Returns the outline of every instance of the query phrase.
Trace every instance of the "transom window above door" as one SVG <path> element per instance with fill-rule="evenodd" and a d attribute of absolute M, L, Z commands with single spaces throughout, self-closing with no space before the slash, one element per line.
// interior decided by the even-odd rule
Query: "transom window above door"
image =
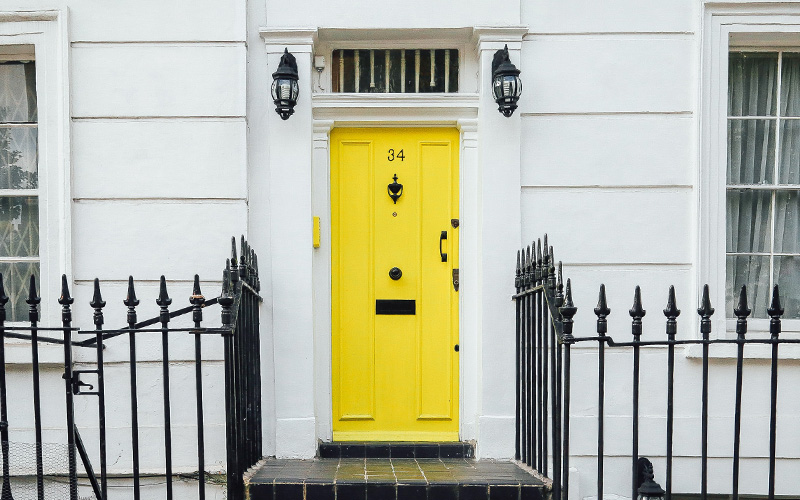
<path fill-rule="evenodd" d="M 455 49 L 335 49 L 332 55 L 332 88 L 335 93 L 452 93 L 458 92 L 459 76 L 459 51 Z"/>
<path fill-rule="evenodd" d="M 779 285 L 786 318 L 800 319 L 800 51 L 772 51 L 768 52 L 730 52 L 729 59 L 728 99 L 728 153 L 726 183 L 727 225 L 726 250 L 726 312 L 730 315 L 735 306 L 739 288 L 746 284 L 754 318 L 765 318 L 772 286 Z"/>

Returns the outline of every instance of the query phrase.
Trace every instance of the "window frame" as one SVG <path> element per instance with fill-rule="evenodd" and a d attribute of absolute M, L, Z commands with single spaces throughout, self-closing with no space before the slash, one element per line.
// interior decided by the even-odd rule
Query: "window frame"
<path fill-rule="evenodd" d="M 731 311 L 725 311 L 726 261 L 726 190 L 728 102 L 728 58 L 731 51 L 800 51 L 800 7 L 792 5 L 726 4 L 706 4 L 703 31 L 700 120 L 701 138 L 699 179 L 698 270 L 698 284 L 708 283 L 717 292 L 712 299 L 717 312 L 712 330 L 716 338 L 735 338 L 735 319 Z M 750 319 L 748 332 L 757 337 L 767 335 L 769 319 Z M 786 319 L 782 321 L 783 331 L 790 335 L 800 337 L 800 319 Z"/>
<path fill-rule="evenodd" d="M 68 41 L 65 10 L 19 11 L 0 11 L 0 49 L 13 54 L 15 47 L 33 47 L 34 53 L 20 53 L 18 59 L 33 59 L 36 63 L 36 83 L 38 126 L 38 168 L 39 228 L 40 246 L 39 250 L 40 276 L 37 293 L 43 297 L 40 306 L 40 319 L 43 325 L 60 325 L 60 308 L 56 300 L 60 291 L 60 274 L 64 273 L 72 279 L 71 238 L 71 194 L 70 129 L 68 63 L 69 45 Z M 21 362 L 25 359 L 15 360 L 14 350 L 10 351 L 10 362 Z"/>

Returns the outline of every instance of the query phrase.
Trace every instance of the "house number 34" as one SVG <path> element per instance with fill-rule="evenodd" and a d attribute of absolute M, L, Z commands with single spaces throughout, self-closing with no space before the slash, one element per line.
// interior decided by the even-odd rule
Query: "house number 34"
<path fill-rule="evenodd" d="M 388 152 L 388 158 L 387 156 L 388 161 L 394 161 L 395 159 L 399 159 L 404 162 L 404 153 L 402 149 L 396 154 L 394 149 L 389 149 Z"/>

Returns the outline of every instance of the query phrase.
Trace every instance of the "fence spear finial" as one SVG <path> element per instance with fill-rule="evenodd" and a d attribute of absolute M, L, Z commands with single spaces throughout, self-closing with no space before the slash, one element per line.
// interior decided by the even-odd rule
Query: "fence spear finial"
<path fill-rule="evenodd" d="M 573 318 L 577 311 L 577 307 L 573 304 L 571 285 L 571 280 L 568 278 L 566 282 L 566 287 L 563 301 L 563 305 L 559 307 L 559 311 L 562 317 L 563 331 L 566 342 L 571 343 L 573 327 Z"/>
<path fill-rule="evenodd" d="M 172 303 L 172 299 L 168 295 L 165 277 L 164 275 L 161 275 L 160 279 L 159 296 L 156 300 L 156 304 L 162 307 L 167 307 Z"/>
<path fill-rule="evenodd" d="M 38 296 L 36 286 L 36 282 L 35 275 L 31 274 L 29 284 L 29 295 L 25 302 L 29 305 L 29 320 L 32 322 L 36 322 L 39 320 L 38 305 L 41 301 L 41 297 Z"/>
<path fill-rule="evenodd" d="M 231 240 L 231 257 L 229 261 L 229 266 L 235 268 L 237 267 L 237 260 L 238 258 L 236 242 L 236 237 L 232 235 Z"/>
<path fill-rule="evenodd" d="M 139 305 L 139 301 L 136 296 L 134 285 L 134 281 L 132 276 L 129 276 L 127 293 L 126 297 L 123 302 L 126 306 L 130 307 L 134 307 Z"/>
<path fill-rule="evenodd" d="M 515 287 L 518 293 L 520 291 L 522 286 L 521 256 L 521 252 L 519 249 L 517 252 L 516 270 L 515 279 Z"/>
<path fill-rule="evenodd" d="M 733 312 L 737 319 L 736 328 L 736 332 L 740 339 L 743 339 L 747 331 L 747 318 L 751 313 L 751 309 L 748 308 L 747 290 L 745 285 L 741 286 L 738 303 Z"/>
<path fill-rule="evenodd" d="M 642 319 L 646 314 L 646 310 L 643 309 L 642 303 L 640 286 L 635 286 L 634 299 L 633 307 L 629 310 L 629 313 L 632 318 L 632 332 L 635 341 L 638 341 L 642 333 Z"/>
<path fill-rule="evenodd" d="M 781 332 L 781 317 L 784 313 L 784 309 L 782 306 L 780 299 L 779 287 L 776 283 L 773 288 L 771 303 L 767 311 L 767 312 L 771 319 L 770 322 L 770 333 L 773 338 L 777 338 L 779 333 Z"/>
<path fill-rule="evenodd" d="M 62 273 L 61 288 L 61 294 L 58 300 L 59 304 L 63 305 L 67 304 L 71 304 L 75 301 L 71 296 L 69 291 L 68 282 L 66 275 Z"/>
<path fill-rule="evenodd" d="M 523 285 L 526 289 L 530 287 L 532 283 L 532 277 L 531 254 L 531 249 L 529 245 L 525 250 L 525 254 L 523 256 L 524 261 L 523 264 Z"/>
<path fill-rule="evenodd" d="M 668 301 L 666 308 L 662 311 L 667 318 L 666 332 L 670 340 L 674 340 L 677 330 L 677 318 L 680 314 L 680 310 L 677 308 L 676 303 L 675 290 L 673 285 L 669 286 Z"/>
<path fill-rule="evenodd" d="M 156 300 L 156 304 L 160 306 L 159 318 L 162 323 L 167 323 L 170 319 L 170 315 L 168 310 L 168 306 L 172 303 L 172 299 L 168 295 L 165 277 L 163 274 L 160 278 L 159 295 Z"/>
<path fill-rule="evenodd" d="M 192 297 L 195 297 L 202 296 L 200 285 L 200 281 L 198 273 L 194 275 L 193 288 Z"/>
<path fill-rule="evenodd" d="M 701 317 L 700 330 L 704 340 L 708 340 L 711 329 L 711 324 L 710 317 L 714 314 L 715 310 L 711 305 L 709 293 L 709 287 L 706 283 L 703 288 L 703 292 L 701 302 L 701 306 L 696 310 Z"/>
<path fill-rule="evenodd" d="M 97 309 L 102 308 L 106 305 L 106 302 L 102 300 L 101 292 L 100 288 L 99 279 L 95 277 L 94 282 L 94 286 L 93 297 L 89 305 L 93 308 Z"/>
<path fill-rule="evenodd" d="M 607 332 L 607 317 L 611 312 L 607 305 L 607 300 L 606 296 L 605 285 L 601 283 L 598 299 L 597 307 L 594 308 L 594 312 L 597 317 L 597 332 L 600 336 L 604 336 Z"/>
<path fill-rule="evenodd" d="M 556 276 L 557 274 L 556 285 L 556 306 L 561 307 L 564 302 L 564 293 L 563 291 L 564 287 L 562 279 L 562 264 L 560 260 L 557 265 L 557 269 Z"/>
<path fill-rule="evenodd" d="M 62 305 L 62 321 L 64 324 L 68 324 L 72 321 L 71 306 L 74 302 L 74 298 L 71 297 L 68 286 L 68 281 L 66 275 L 62 273 L 61 288 L 61 294 L 57 302 Z M 65 336 L 69 333 L 65 331 Z"/>
<path fill-rule="evenodd" d="M 94 284 L 93 297 L 89 305 L 94 309 L 93 321 L 97 329 L 101 329 L 104 322 L 104 320 L 102 309 L 106 304 L 102 299 L 100 288 L 99 279 L 95 277 Z"/>
<path fill-rule="evenodd" d="M 127 307 L 128 305 L 127 318 L 128 324 L 130 328 L 133 328 L 137 320 L 137 316 L 135 308 L 139 303 L 135 293 L 133 277 L 129 276 L 128 284 L 128 288 L 126 297 L 123 302 Z"/>

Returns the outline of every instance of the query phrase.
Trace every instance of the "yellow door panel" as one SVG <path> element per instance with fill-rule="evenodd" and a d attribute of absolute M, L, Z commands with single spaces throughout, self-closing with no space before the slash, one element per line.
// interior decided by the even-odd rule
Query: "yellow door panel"
<path fill-rule="evenodd" d="M 452 227 L 451 220 L 458 218 L 458 131 L 444 128 L 368 129 L 336 129 L 331 132 L 333 424 L 334 440 L 458 440 L 458 297 L 453 286 L 453 270 L 458 268 L 458 230 Z M 402 186 L 396 202 L 389 195 L 394 175 Z"/>

